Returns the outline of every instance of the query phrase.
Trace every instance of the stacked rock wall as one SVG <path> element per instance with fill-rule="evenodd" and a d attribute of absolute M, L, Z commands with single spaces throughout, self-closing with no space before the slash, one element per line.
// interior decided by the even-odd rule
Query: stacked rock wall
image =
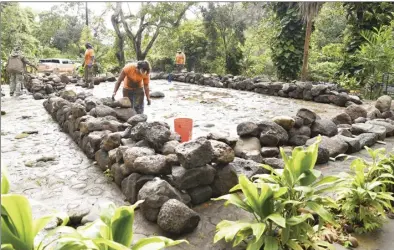
<path fill-rule="evenodd" d="M 254 162 L 241 159 L 234 159 L 234 150 L 235 140 L 219 135 L 210 135 L 206 137 L 201 137 L 185 143 L 180 143 L 179 135 L 171 131 L 169 125 L 163 122 L 147 122 L 147 116 L 135 114 L 127 97 L 113 102 L 110 98 L 98 99 L 83 92 L 78 94 L 73 91 L 69 90 L 60 92 L 58 97 L 54 95 L 43 102 L 44 107 L 59 124 L 64 132 L 68 133 L 81 148 L 89 158 L 94 159 L 101 170 L 111 173 L 116 184 L 120 187 L 126 198 L 132 204 L 139 200 L 146 201 L 140 206 L 144 217 L 150 221 L 155 222 L 163 229 L 172 233 L 189 232 L 197 226 L 200 219 L 198 215 L 187 206 L 200 204 L 211 199 L 227 193 L 238 181 L 237 174 L 260 168 Z"/>
<path fill-rule="evenodd" d="M 239 137 L 234 149 L 236 156 L 245 159 L 267 164 L 277 168 L 283 168 L 283 162 L 279 154 L 279 147 L 284 147 L 289 152 L 291 152 L 291 147 L 298 146 L 308 146 L 314 143 L 319 135 L 323 138 L 319 146 L 318 164 L 328 162 L 331 157 L 335 157 L 341 154 L 349 154 L 357 152 L 366 146 L 370 147 L 378 141 L 382 141 L 387 137 L 394 135 L 394 113 L 391 109 L 391 97 L 387 96 L 382 96 L 377 101 L 375 107 L 368 111 L 361 106 L 353 104 L 347 107 L 343 112 L 329 119 L 322 119 L 317 114 L 310 110 L 303 108 L 299 110 L 296 115 L 292 117 L 282 116 L 274 117 L 271 121 L 249 122 L 244 122 L 237 125 L 237 133 Z"/>
<path fill-rule="evenodd" d="M 300 99 L 322 103 L 330 103 L 335 105 L 344 107 L 354 104 L 362 104 L 362 102 L 358 96 L 350 95 L 348 93 L 345 89 L 339 87 L 335 84 L 313 84 L 309 82 L 303 82 L 295 81 L 291 83 L 277 82 L 273 82 L 263 77 L 248 78 L 241 76 L 233 76 L 231 75 L 219 76 L 215 74 L 203 74 L 190 72 L 171 74 L 172 80 L 177 81 L 206 86 L 221 88 L 228 88 L 249 91 L 269 95 L 289 98 Z M 169 74 L 163 73 L 152 74 L 151 79 L 167 79 Z"/>

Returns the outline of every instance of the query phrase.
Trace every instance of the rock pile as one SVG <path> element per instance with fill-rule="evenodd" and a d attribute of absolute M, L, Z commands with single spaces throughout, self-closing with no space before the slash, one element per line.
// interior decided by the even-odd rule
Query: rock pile
<path fill-rule="evenodd" d="M 93 81 L 94 85 L 99 85 L 100 83 L 108 81 L 108 82 L 112 82 L 116 81 L 116 78 L 114 74 L 107 72 L 105 76 L 98 76 L 93 78 Z M 85 81 L 78 81 L 76 84 L 76 86 L 80 86 L 84 88 L 87 88 L 88 86 Z"/>
<path fill-rule="evenodd" d="M 349 154 L 354 153 L 364 148 L 364 146 L 371 146 L 378 141 L 382 141 L 388 136 L 394 136 L 394 114 L 391 108 L 391 97 L 387 96 L 382 96 L 377 101 L 375 107 L 368 111 L 361 106 L 353 104 L 347 107 L 344 112 L 337 115 L 331 119 L 322 119 L 317 114 L 310 110 L 303 108 L 299 110 L 296 115 L 292 117 L 282 116 L 275 117 L 270 121 L 251 122 L 251 121 L 238 124 L 237 131 L 239 137 L 234 149 L 236 156 L 247 160 L 251 160 L 258 163 L 264 163 L 279 168 L 283 167 L 283 162 L 279 154 L 279 147 L 308 146 L 315 142 L 318 135 L 322 136 L 322 140 L 319 147 L 318 163 L 327 163 L 330 157 L 335 157 L 341 154 Z M 286 149 L 290 153 L 292 148 Z"/>
<path fill-rule="evenodd" d="M 184 143 L 180 143 L 180 136 L 174 132 L 170 131 L 169 125 L 163 122 L 147 122 L 147 115 L 137 115 L 131 107 L 129 100 L 125 98 L 115 101 L 108 98 L 98 99 L 83 92 L 79 93 L 70 90 L 60 92 L 58 96 L 49 97 L 43 104 L 45 108 L 59 124 L 65 133 L 66 131 L 82 149 L 89 158 L 94 159 L 101 170 L 111 173 L 116 184 L 120 187 L 126 198 L 130 203 L 134 203 L 138 200 L 146 200 L 141 206 L 142 213 L 147 220 L 157 223 L 162 229 L 172 233 L 177 234 L 191 231 L 198 225 L 200 218 L 189 206 L 200 204 L 211 199 L 227 193 L 238 181 L 237 175 L 242 173 L 250 176 L 256 173 L 261 173 L 262 169 L 253 161 L 236 158 L 233 148 L 236 141 L 225 135 L 212 134 Z"/>
<path fill-rule="evenodd" d="M 231 75 L 219 76 L 215 74 L 205 74 L 190 72 L 172 74 L 172 80 L 183 82 L 220 88 L 229 88 L 241 90 L 250 91 L 267 95 L 278 96 L 289 98 L 302 99 L 308 101 L 312 101 L 322 103 L 330 103 L 339 106 L 345 107 L 355 104 L 362 104 L 362 102 L 358 96 L 348 94 L 346 90 L 334 84 L 313 84 L 309 82 L 304 82 L 294 81 L 291 83 L 277 82 L 273 82 L 263 77 L 247 78 L 243 76 L 235 76 Z M 152 74 L 150 79 L 167 79 L 169 75 L 163 72 L 162 73 Z"/>
<path fill-rule="evenodd" d="M 34 99 L 38 100 L 39 99 L 43 99 L 51 94 L 65 89 L 66 85 L 70 83 L 74 83 L 79 80 L 76 78 L 65 75 L 60 75 L 60 76 L 53 74 L 46 75 L 41 76 L 30 74 L 27 75 L 27 80 L 25 84 L 26 89 L 33 94 Z"/>

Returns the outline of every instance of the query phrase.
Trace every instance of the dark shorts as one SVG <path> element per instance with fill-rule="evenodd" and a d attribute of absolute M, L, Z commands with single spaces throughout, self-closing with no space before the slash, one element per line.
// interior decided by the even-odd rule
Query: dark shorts
<path fill-rule="evenodd" d="M 144 89 L 142 88 L 138 88 L 131 90 L 123 88 L 123 97 L 128 97 L 133 107 L 137 114 L 143 114 L 144 110 Z"/>

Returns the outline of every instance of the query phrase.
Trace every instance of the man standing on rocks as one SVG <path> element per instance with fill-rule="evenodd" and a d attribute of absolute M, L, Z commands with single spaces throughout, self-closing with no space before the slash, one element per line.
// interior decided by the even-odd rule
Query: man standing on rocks
<path fill-rule="evenodd" d="M 6 65 L 6 70 L 9 74 L 10 84 L 10 96 L 14 96 L 13 95 L 15 91 L 16 96 L 20 96 L 21 94 L 21 87 L 23 83 L 24 77 L 23 79 L 23 74 L 25 70 L 26 66 L 26 64 L 29 65 L 37 70 L 37 68 L 26 59 L 22 54 L 21 49 L 19 45 L 17 45 L 12 52 L 10 56 Z"/>
<path fill-rule="evenodd" d="M 147 104 L 150 105 L 151 103 L 150 95 L 149 91 L 150 73 L 151 68 L 149 62 L 145 61 L 139 61 L 136 63 L 131 63 L 126 65 L 123 69 L 115 85 L 114 91 L 112 96 L 113 100 L 119 87 L 121 82 L 123 81 L 123 97 L 128 97 L 133 107 L 137 114 L 143 114 L 144 110 L 144 92 L 147 99 Z"/>
<path fill-rule="evenodd" d="M 94 88 L 93 75 L 93 66 L 95 63 L 95 57 L 93 47 L 90 43 L 86 43 L 85 45 L 86 49 L 85 54 L 84 61 L 82 66 L 84 66 L 85 83 L 89 86 L 86 87 L 90 88 Z"/>
<path fill-rule="evenodd" d="M 176 68 L 177 72 L 181 72 L 183 69 L 185 65 L 186 58 L 184 53 L 180 50 L 178 50 L 176 56 L 175 60 Z"/>

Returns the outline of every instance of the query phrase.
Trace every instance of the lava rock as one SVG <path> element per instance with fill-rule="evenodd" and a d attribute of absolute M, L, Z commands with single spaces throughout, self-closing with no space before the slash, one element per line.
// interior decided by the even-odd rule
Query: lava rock
<path fill-rule="evenodd" d="M 258 127 L 257 124 L 256 124 L 252 122 L 243 122 L 239 124 L 238 123 L 237 130 L 237 134 L 242 137 L 254 136 L 258 136 L 260 132 Z"/>
<path fill-rule="evenodd" d="M 176 147 L 175 151 L 178 157 L 179 161 L 184 168 L 189 169 L 204 166 L 212 161 L 214 154 L 213 149 L 211 144 L 208 139 L 202 138 L 197 139 L 189 142 L 183 143 Z"/>
<path fill-rule="evenodd" d="M 172 167 L 172 175 L 174 183 L 176 187 L 182 190 L 184 189 L 188 189 L 203 185 L 208 185 L 212 183 L 214 179 L 216 171 L 212 166 L 206 164 L 206 166 L 189 169 L 186 169 L 180 166 Z"/>
<path fill-rule="evenodd" d="M 188 233 L 192 232 L 198 225 L 200 220 L 200 216 L 194 211 L 181 202 L 175 199 L 171 199 L 164 203 L 159 212 L 157 222 L 160 228 L 167 232 L 179 235 L 179 234 Z"/>

